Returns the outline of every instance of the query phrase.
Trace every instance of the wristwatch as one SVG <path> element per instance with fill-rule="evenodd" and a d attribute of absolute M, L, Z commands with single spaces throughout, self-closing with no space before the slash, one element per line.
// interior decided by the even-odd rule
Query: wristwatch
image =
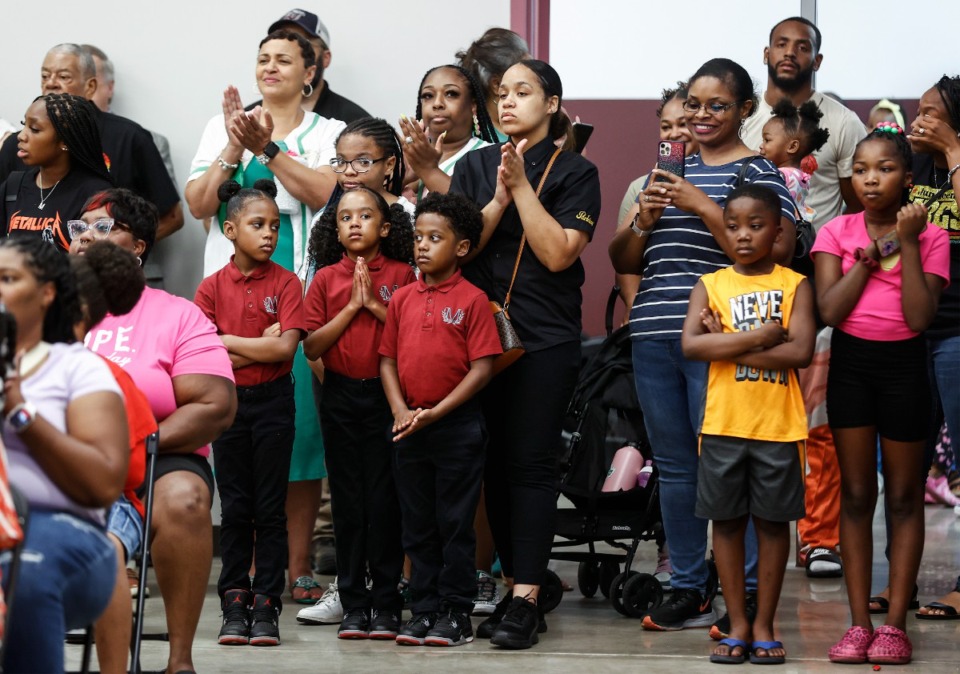
<path fill-rule="evenodd" d="M 649 236 L 652 230 L 650 229 L 645 230 L 640 228 L 638 225 L 640 215 L 638 212 L 631 223 L 630 228 L 637 237 L 642 238 Z"/>
<path fill-rule="evenodd" d="M 280 151 L 280 147 L 272 141 L 269 141 L 265 147 L 262 153 L 256 156 L 256 158 L 261 165 L 267 165 Z"/>
<path fill-rule="evenodd" d="M 29 402 L 24 402 L 14 407 L 7 416 L 6 421 L 15 432 L 21 433 L 31 426 L 34 422 L 38 414 L 37 406 Z"/>

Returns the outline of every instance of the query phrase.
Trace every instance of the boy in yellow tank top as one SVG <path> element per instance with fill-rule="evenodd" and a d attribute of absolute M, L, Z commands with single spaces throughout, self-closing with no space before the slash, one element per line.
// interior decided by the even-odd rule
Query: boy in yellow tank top
<path fill-rule="evenodd" d="M 782 234 L 780 199 L 770 189 L 748 184 L 733 190 L 723 212 L 725 247 L 734 260 L 733 266 L 703 276 L 692 291 L 682 335 L 682 349 L 688 359 L 710 361 L 701 425 L 696 515 L 713 521 L 713 547 L 731 623 L 729 638 L 721 640 L 710 657 L 713 663 L 741 663 L 747 657 L 760 664 L 783 663 L 785 656 L 783 644 L 775 639 L 773 624 L 790 547 L 790 522 L 804 517 L 804 505 L 801 444 L 807 437 L 807 422 L 796 369 L 808 366 L 814 352 L 815 326 L 812 291 L 805 277 L 773 262 L 773 246 Z M 752 624 L 746 614 L 744 584 L 744 535 L 750 516 L 757 531 L 759 555 L 757 614 Z"/>

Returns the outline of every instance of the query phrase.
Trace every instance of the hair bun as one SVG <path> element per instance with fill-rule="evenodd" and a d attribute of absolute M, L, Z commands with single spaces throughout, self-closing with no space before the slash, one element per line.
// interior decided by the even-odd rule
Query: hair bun
<path fill-rule="evenodd" d="M 236 181 L 232 179 L 225 181 L 218 187 L 217 194 L 219 201 L 223 203 L 227 202 L 242 189 L 241 185 Z"/>
<path fill-rule="evenodd" d="M 278 191 L 276 184 L 274 181 L 267 179 L 257 179 L 253 185 L 253 189 L 263 192 L 272 199 L 276 198 Z"/>
<path fill-rule="evenodd" d="M 812 120 L 818 123 L 823 117 L 823 113 L 815 102 L 808 100 L 799 106 L 798 112 L 801 117 Z"/>

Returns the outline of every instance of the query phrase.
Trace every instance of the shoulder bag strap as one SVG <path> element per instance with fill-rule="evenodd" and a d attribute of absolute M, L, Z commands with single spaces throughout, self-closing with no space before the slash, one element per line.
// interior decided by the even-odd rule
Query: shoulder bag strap
<path fill-rule="evenodd" d="M 516 279 L 522 254 L 525 246 L 526 237 L 525 232 L 521 238 L 519 249 L 516 257 L 511 279 L 505 298 L 503 308 L 504 312 L 507 312 L 513 287 Z M 548 163 L 536 190 L 536 196 L 539 198 L 547 178 L 555 161 L 560 154 L 562 150 L 558 148 L 554 153 Z"/>

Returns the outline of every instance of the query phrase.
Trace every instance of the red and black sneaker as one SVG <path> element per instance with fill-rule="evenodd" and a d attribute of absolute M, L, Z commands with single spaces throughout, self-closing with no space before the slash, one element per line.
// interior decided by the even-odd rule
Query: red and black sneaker
<path fill-rule="evenodd" d="M 258 594 L 254 596 L 251 614 L 251 624 L 249 634 L 249 644 L 256 646 L 280 646 L 279 623 L 280 603 L 278 599 L 266 595 Z"/>
<path fill-rule="evenodd" d="M 218 638 L 218 644 L 223 645 L 247 645 L 250 640 L 250 607 L 252 596 L 249 591 L 240 589 L 226 591 L 222 600 L 223 622 Z"/>

